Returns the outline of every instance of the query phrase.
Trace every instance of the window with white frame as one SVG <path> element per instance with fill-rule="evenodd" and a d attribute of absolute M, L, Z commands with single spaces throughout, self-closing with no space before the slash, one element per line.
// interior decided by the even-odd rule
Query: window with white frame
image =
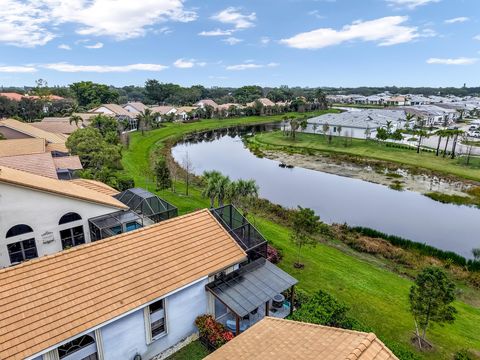
<path fill-rule="evenodd" d="M 60 230 L 60 236 L 63 249 L 67 249 L 85 243 L 85 237 L 83 228 L 82 224 L 78 226 L 75 226 L 71 228 Z M 59 221 L 59 225 L 70 224 L 68 223 L 76 222 L 82 220 L 81 216 L 78 214 L 73 212 L 69 212 L 61 217 Z"/>
<path fill-rule="evenodd" d="M 167 331 L 166 326 L 165 300 L 166 299 L 161 299 L 153 303 L 148 306 L 149 318 L 149 324 L 151 336 L 151 339 L 154 340 L 159 338 L 166 334 Z"/>
<path fill-rule="evenodd" d="M 59 360 L 97 360 L 98 356 L 96 342 L 92 335 L 84 335 L 77 338 L 57 348 Z"/>

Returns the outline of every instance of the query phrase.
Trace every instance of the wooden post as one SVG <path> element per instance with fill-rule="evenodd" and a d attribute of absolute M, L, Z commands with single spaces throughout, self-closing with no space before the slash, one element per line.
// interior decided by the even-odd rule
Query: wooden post
<path fill-rule="evenodd" d="M 291 289 L 290 300 L 290 313 L 289 315 L 291 316 L 293 312 L 294 307 L 295 293 L 295 285 L 292 285 Z"/>
<path fill-rule="evenodd" d="M 236 329 L 235 334 L 237 337 L 240 333 L 240 318 L 237 314 L 236 317 Z"/>
<path fill-rule="evenodd" d="M 271 301 L 267 301 L 265 304 L 265 316 L 269 316 L 269 302 Z"/>

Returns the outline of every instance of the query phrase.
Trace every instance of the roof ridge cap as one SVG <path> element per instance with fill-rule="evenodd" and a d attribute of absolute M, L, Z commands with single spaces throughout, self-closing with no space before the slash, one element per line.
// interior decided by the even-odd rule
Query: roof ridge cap
<path fill-rule="evenodd" d="M 366 337 L 358 344 L 346 358 L 348 360 L 355 360 L 360 358 L 360 357 L 370 346 L 377 338 L 375 334 L 373 333 L 368 333 Z"/>

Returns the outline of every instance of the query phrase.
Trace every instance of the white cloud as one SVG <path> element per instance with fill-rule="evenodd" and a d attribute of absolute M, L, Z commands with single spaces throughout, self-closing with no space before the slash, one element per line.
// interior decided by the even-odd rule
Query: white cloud
<path fill-rule="evenodd" d="M 67 23 L 76 25 L 76 32 L 81 35 L 102 36 L 110 36 L 118 40 L 133 38 L 145 35 L 149 31 L 155 31 L 154 26 L 165 21 L 186 22 L 196 20 L 197 14 L 184 8 L 183 0 L 144 0 L 140 1 L 122 0 L 42 0 L 32 1 L 10 0 L 0 0 L 0 42 L 18 46 L 29 47 L 44 45 L 55 37 L 59 25 Z"/>
<path fill-rule="evenodd" d="M 203 31 L 199 33 L 198 34 L 198 35 L 203 36 L 228 36 L 232 34 L 234 32 L 231 30 L 223 30 L 216 28 L 218 29 L 207 31 Z"/>
<path fill-rule="evenodd" d="M 241 39 L 234 37 L 228 37 L 228 38 L 221 40 L 224 42 L 230 45 L 235 45 L 243 41 L 243 39 Z"/>
<path fill-rule="evenodd" d="M 196 66 L 201 67 L 203 67 L 207 65 L 207 63 L 205 62 L 199 62 L 194 59 L 185 59 L 182 58 L 178 59 L 173 63 L 174 67 L 183 69 L 188 68 L 192 68 Z"/>
<path fill-rule="evenodd" d="M 270 62 L 272 63 L 265 64 L 261 64 L 249 62 L 244 62 L 246 63 L 233 65 L 226 66 L 226 70 L 239 71 L 251 69 L 255 69 L 269 67 L 275 67 L 279 65 L 278 63 Z"/>
<path fill-rule="evenodd" d="M 261 36 L 260 42 L 262 45 L 266 45 L 270 43 L 271 39 L 268 37 L 264 37 L 266 36 L 262 37 Z"/>
<path fill-rule="evenodd" d="M 90 49 L 98 49 L 103 48 L 104 44 L 100 42 L 97 42 L 97 43 L 90 45 L 86 45 L 83 47 Z"/>
<path fill-rule="evenodd" d="M 457 18 L 453 18 L 445 20 L 444 22 L 447 24 L 461 23 L 466 22 L 470 20 L 470 18 L 466 17 L 455 17 Z"/>
<path fill-rule="evenodd" d="M 480 34 L 473 37 L 474 40 L 479 40 L 480 42 Z"/>
<path fill-rule="evenodd" d="M 312 10 L 314 11 L 309 11 L 308 14 L 309 15 L 313 16 L 318 19 L 323 19 L 326 17 L 320 13 L 319 10 Z"/>
<path fill-rule="evenodd" d="M 476 63 L 478 60 L 478 58 L 473 58 L 461 57 L 459 58 L 431 58 L 426 61 L 429 64 L 433 64 L 452 65 L 470 65 Z"/>
<path fill-rule="evenodd" d="M 70 50 L 72 49 L 71 46 L 70 46 L 66 44 L 61 44 L 57 47 L 60 49 L 65 50 Z"/>
<path fill-rule="evenodd" d="M 147 71 L 158 72 L 169 67 L 164 65 L 158 64 L 143 64 L 141 63 L 137 64 L 123 65 L 119 66 L 101 65 L 76 65 L 63 62 L 58 63 L 54 63 L 42 65 L 42 67 L 51 70 L 62 72 L 76 73 L 77 72 L 91 72 L 100 73 L 119 72 L 142 71 Z"/>
<path fill-rule="evenodd" d="M 45 27 L 50 20 L 40 3 L 26 2 L 22 2 L 14 0 L 0 0 L 0 43 L 4 43 L 21 47 L 32 47 L 46 44 L 56 36 Z"/>
<path fill-rule="evenodd" d="M 290 38 L 280 40 L 280 43 L 284 44 L 290 47 L 302 49 L 318 49 L 330 46 L 338 45 L 345 42 L 355 40 L 376 42 L 381 46 L 389 46 L 409 42 L 421 36 L 417 31 L 418 27 L 412 27 L 403 25 L 409 18 L 405 16 L 390 16 L 368 21 L 356 21 L 349 25 L 345 25 L 342 29 L 338 30 L 330 28 L 322 28 L 311 31 L 298 34 Z"/>
<path fill-rule="evenodd" d="M 426 5 L 432 3 L 436 3 L 440 1 L 441 0 L 385 0 L 391 5 L 397 7 L 405 7 L 411 9 L 415 9 L 416 7 Z"/>
<path fill-rule="evenodd" d="M 256 16 L 255 12 L 248 14 L 242 14 L 239 8 L 229 7 L 212 16 L 211 18 L 226 24 L 231 24 L 237 29 L 245 29 L 250 28 L 255 26 L 254 21 L 256 20 Z"/>
<path fill-rule="evenodd" d="M 0 66 L 0 73 L 32 73 L 37 71 L 38 70 L 34 67 L 30 66 Z"/>

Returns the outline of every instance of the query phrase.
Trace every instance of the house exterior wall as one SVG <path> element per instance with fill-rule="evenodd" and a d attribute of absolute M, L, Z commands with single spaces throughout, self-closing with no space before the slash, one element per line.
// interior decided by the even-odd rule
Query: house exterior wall
<path fill-rule="evenodd" d="M 11 265 L 7 248 L 7 244 L 32 238 L 32 233 L 6 238 L 7 231 L 12 227 L 19 224 L 29 225 L 33 230 L 33 236 L 35 237 L 38 256 L 52 254 L 62 250 L 62 246 L 60 238 L 60 230 L 71 228 L 76 226 L 83 225 L 86 242 L 90 242 L 88 219 L 97 216 L 114 212 L 118 210 L 111 207 L 42 192 L 1 183 L 0 188 L 0 268 Z M 59 226 L 59 219 L 68 212 L 78 213 L 83 219 Z"/>
<path fill-rule="evenodd" d="M 131 359 L 138 353 L 146 360 L 153 358 L 179 343 L 197 332 L 194 322 L 197 316 L 207 313 L 208 309 L 208 295 L 204 288 L 207 283 L 207 278 L 175 293 L 170 296 L 166 297 L 166 312 L 167 334 L 147 345 L 146 341 L 145 322 L 142 308 L 128 315 L 100 328 L 102 336 L 104 353 L 104 360 Z"/>
<path fill-rule="evenodd" d="M 140 113 L 137 109 L 132 106 L 128 104 L 124 106 L 124 109 L 134 114 L 136 114 Z"/>

